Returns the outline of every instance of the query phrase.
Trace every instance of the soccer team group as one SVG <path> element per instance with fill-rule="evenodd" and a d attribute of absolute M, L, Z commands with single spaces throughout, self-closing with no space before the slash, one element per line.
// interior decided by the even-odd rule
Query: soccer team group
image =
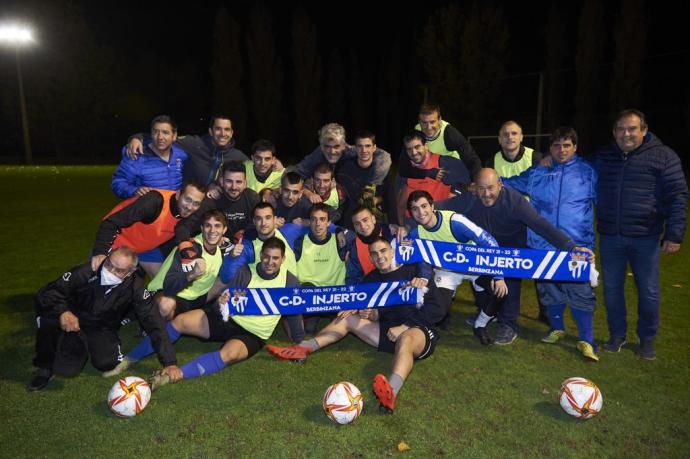
<path fill-rule="evenodd" d="M 304 362 L 310 354 L 353 334 L 380 351 L 394 354 L 391 372 L 374 376 L 373 389 L 381 407 L 393 412 L 398 394 L 415 361 L 432 356 L 440 331 L 450 328 L 450 308 L 458 286 L 465 280 L 471 283 L 478 314 L 469 321 L 481 345 L 510 345 L 518 335 L 521 279 L 462 274 L 427 264 L 396 264 L 394 246 L 408 238 L 486 246 L 569 251 L 594 263 L 596 213 L 610 337 L 603 350 L 618 353 L 627 340 L 626 306 L 623 291 L 627 266 L 632 268 L 638 293 L 639 356 L 650 360 L 656 357 L 654 343 L 659 321 L 659 253 L 678 251 L 685 231 L 688 190 L 678 156 L 648 130 L 644 113 L 625 109 L 614 119 L 612 143 L 586 159 L 577 155 L 577 133 L 570 127 L 558 127 L 551 136 L 547 155 L 522 145 L 522 129 L 516 121 L 507 121 L 499 128 L 500 149 L 484 167 L 466 137 L 443 119 L 438 105 L 422 104 L 416 128 L 404 135 L 397 172 L 392 173 L 390 154 L 378 147 L 373 133 L 359 130 L 348 146 L 344 127 L 332 122 L 319 129 L 319 146 L 294 166 L 284 167 L 271 140 L 256 140 L 249 157 L 234 147 L 232 120 L 227 115 L 212 116 L 207 135 L 177 137 L 177 126 L 169 116 L 154 117 L 149 134 L 135 134 L 129 139 L 112 180 L 112 191 L 123 200 L 100 222 L 91 258 L 40 289 L 36 297 L 37 331 L 34 365 L 38 368 L 27 389 L 42 390 L 55 375 L 78 376 L 88 359 L 105 377 L 118 374 L 154 352 L 163 366 L 149 380 L 154 390 L 167 383 L 209 375 L 253 356 L 263 347 L 281 321 L 293 346 L 266 346 L 276 359 Z M 241 289 L 347 285 L 393 281 L 405 282 L 425 292 L 423 303 L 342 311 L 335 315 L 233 315 L 231 292 Z M 589 282 L 537 281 L 539 303 L 551 329 L 541 341 L 555 345 L 565 334 L 564 311 L 568 304 L 578 329 L 577 349 L 588 361 L 600 360 L 592 326 L 596 299 Z M 221 348 L 178 366 L 173 345 L 183 334 L 222 343 Z M 117 331 L 123 322 L 136 316 L 146 336 L 124 356 Z M 495 337 L 486 330 L 491 320 L 499 321 Z"/>

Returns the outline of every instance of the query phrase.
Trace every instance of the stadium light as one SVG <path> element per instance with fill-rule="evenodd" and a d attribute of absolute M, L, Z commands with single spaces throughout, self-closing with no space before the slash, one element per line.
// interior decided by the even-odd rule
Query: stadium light
<path fill-rule="evenodd" d="M 31 29 L 25 26 L 17 25 L 0 25 L 0 42 L 1 42 L 17 46 L 18 45 L 23 45 L 32 43 L 34 40 L 33 33 Z"/>
<path fill-rule="evenodd" d="M 24 92 L 23 80 L 21 70 L 20 53 L 23 48 L 34 44 L 34 36 L 31 28 L 20 24 L 2 24 L 0 27 L 0 44 L 15 48 L 16 68 L 18 82 L 19 96 L 22 125 L 24 144 L 25 160 L 26 164 L 32 164 L 32 155 L 26 103 Z"/>

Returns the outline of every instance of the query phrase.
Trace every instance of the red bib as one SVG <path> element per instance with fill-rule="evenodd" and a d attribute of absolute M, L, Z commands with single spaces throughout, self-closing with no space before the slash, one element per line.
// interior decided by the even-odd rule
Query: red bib
<path fill-rule="evenodd" d="M 156 189 L 155 191 L 161 194 L 164 200 L 163 207 L 157 218 L 154 222 L 147 224 L 140 222 L 135 223 L 128 227 L 122 228 L 112 244 L 112 248 L 116 248 L 122 246 L 126 246 L 138 253 L 146 252 L 155 248 L 173 238 L 174 234 L 174 229 L 179 219 L 172 215 L 170 211 L 170 200 L 175 195 L 175 191 Z M 125 200 L 114 207 L 103 219 L 104 220 L 113 214 L 121 210 L 131 204 L 139 198 L 139 195 Z"/>

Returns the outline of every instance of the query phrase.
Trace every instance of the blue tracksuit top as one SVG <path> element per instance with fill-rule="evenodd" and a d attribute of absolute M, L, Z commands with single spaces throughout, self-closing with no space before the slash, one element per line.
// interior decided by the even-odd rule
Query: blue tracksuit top
<path fill-rule="evenodd" d="M 123 199 L 132 197 L 140 187 L 148 187 L 169 190 L 180 190 L 183 178 L 183 169 L 188 157 L 185 151 L 173 144 L 171 150 L 169 161 L 165 161 L 155 154 L 147 145 L 143 154 L 133 161 L 125 155 L 126 146 L 122 151 L 122 159 L 112 178 L 111 188 L 115 195 Z"/>
<path fill-rule="evenodd" d="M 576 155 L 566 164 L 556 164 L 552 167 L 532 166 L 520 175 L 501 179 L 504 184 L 530 197 L 530 201 L 540 215 L 550 223 L 568 234 L 577 245 L 587 247 L 593 250 L 595 245 L 594 220 L 594 208 L 596 201 L 597 174 L 592 166 L 586 161 Z M 529 229 L 528 234 L 528 244 L 531 248 L 553 250 L 553 246 L 542 237 Z"/>

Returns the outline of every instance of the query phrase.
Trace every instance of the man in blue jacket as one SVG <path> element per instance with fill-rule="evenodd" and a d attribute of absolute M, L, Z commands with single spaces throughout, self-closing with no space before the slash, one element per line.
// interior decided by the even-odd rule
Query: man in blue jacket
<path fill-rule="evenodd" d="M 596 197 L 597 175 L 593 167 L 577 155 L 577 134 L 572 127 L 560 127 L 553 132 L 550 139 L 550 152 L 554 167 L 534 166 L 517 176 L 502 179 L 504 184 L 528 196 L 538 213 L 550 223 L 563 231 L 579 246 L 584 247 L 590 251 L 590 260 L 593 259 L 595 240 L 593 225 Z M 577 348 L 585 358 L 594 361 L 599 361 L 593 336 L 593 312 L 597 302 L 590 283 L 577 283 L 540 281 L 536 284 L 540 300 L 547 306 L 551 328 L 550 333 L 541 340 L 546 343 L 553 344 L 566 335 L 563 317 L 566 304 L 570 305 L 572 314 L 578 326 L 579 336 Z M 545 238 L 530 229 L 528 233 L 528 245 L 534 249 L 553 250 L 554 248 Z"/>
<path fill-rule="evenodd" d="M 126 146 L 122 152 L 123 156 L 119 166 L 113 175 L 111 187 L 115 195 L 123 199 L 135 196 L 142 196 L 153 189 L 180 190 L 183 178 L 183 168 L 188 158 L 187 153 L 173 143 L 177 140 L 177 126 L 170 116 L 161 115 L 154 118 L 151 123 L 150 141 L 143 148 L 143 154 L 136 160 L 130 159 L 126 154 Z"/>
<path fill-rule="evenodd" d="M 599 174 L 598 193 L 601 198 L 597 207 L 597 218 L 604 279 L 604 293 L 610 338 L 603 348 L 609 352 L 618 352 L 626 342 L 627 328 L 627 314 L 624 293 L 625 274 L 627 265 L 631 266 L 638 293 L 638 319 L 637 332 L 640 342 L 639 357 L 651 360 L 656 358 L 654 343 L 659 323 L 659 252 L 674 253 L 680 249 L 686 227 L 688 189 L 679 157 L 648 130 L 644 114 L 637 110 L 628 109 L 619 113 L 613 126 L 614 141 L 595 155 L 594 162 Z"/>

